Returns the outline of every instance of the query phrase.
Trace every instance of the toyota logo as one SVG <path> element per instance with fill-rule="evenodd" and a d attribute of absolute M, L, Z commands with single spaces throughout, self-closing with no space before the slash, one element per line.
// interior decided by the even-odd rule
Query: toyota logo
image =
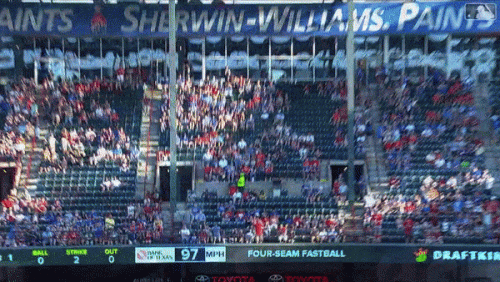
<path fill-rule="evenodd" d="M 282 276 L 278 274 L 274 274 L 269 277 L 268 282 L 283 282 L 284 280 Z"/>
<path fill-rule="evenodd" d="M 210 280 L 210 278 L 206 275 L 199 275 L 195 277 L 195 282 L 209 282 Z"/>

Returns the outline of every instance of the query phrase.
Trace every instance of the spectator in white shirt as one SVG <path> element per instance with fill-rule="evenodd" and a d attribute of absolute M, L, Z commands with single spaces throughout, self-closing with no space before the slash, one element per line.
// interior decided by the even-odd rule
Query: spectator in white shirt
<path fill-rule="evenodd" d="M 127 213 L 128 217 L 134 217 L 135 215 L 135 206 L 132 202 L 127 208 Z"/>
<path fill-rule="evenodd" d="M 101 187 L 103 192 L 106 191 L 111 191 L 112 185 L 113 185 L 110 179 L 106 179 L 101 185 Z"/>
<path fill-rule="evenodd" d="M 422 132 L 422 136 L 425 137 L 431 137 L 433 133 L 432 129 L 431 129 L 427 127 L 428 128 L 425 128 Z"/>
<path fill-rule="evenodd" d="M 53 134 L 51 134 L 49 138 L 49 146 L 51 153 L 55 153 L 56 152 L 55 148 L 56 142 L 56 140 Z"/>
<path fill-rule="evenodd" d="M 203 160 L 207 163 L 211 162 L 213 158 L 213 157 L 209 150 L 203 155 Z"/>
<path fill-rule="evenodd" d="M 242 150 L 244 150 L 247 146 L 247 144 L 244 139 L 241 139 L 238 143 L 238 147 Z"/>
<path fill-rule="evenodd" d="M 228 163 L 228 162 L 225 157 L 224 155 L 219 161 L 219 167 L 222 167 L 220 168 L 225 169 L 227 167 Z"/>
<path fill-rule="evenodd" d="M 242 197 L 242 195 L 241 191 L 237 191 L 237 192 L 233 194 L 233 202 L 236 203 L 240 201 L 241 201 Z"/>
<path fill-rule="evenodd" d="M 117 188 L 121 186 L 121 181 L 116 177 L 111 181 L 112 183 L 113 188 Z"/>
<path fill-rule="evenodd" d="M 314 135 L 311 135 L 313 134 L 309 132 L 305 138 L 305 140 L 308 144 L 308 145 L 312 146 L 314 143 Z"/>
<path fill-rule="evenodd" d="M 445 165 L 445 160 L 442 158 L 440 158 L 436 160 L 435 163 L 436 168 L 440 168 L 443 167 L 444 163 Z"/>
<path fill-rule="evenodd" d="M 455 189 L 457 185 L 457 181 L 456 177 L 453 176 L 449 178 L 446 183 L 447 186 L 454 189 L 454 187 Z"/>
<path fill-rule="evenodd" d="M 189 243 L 190 235 L 191 234 L 189 230 L 185 224 L 184 224 L 181 230 L 180 229 L 181 240 L 182 238 L 182 243 L 185 244 Z"/>

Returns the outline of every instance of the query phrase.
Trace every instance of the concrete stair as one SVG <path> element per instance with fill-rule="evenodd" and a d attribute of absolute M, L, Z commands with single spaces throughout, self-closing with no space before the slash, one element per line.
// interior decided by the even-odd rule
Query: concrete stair
<path fill-rule="evenodd" d="M 364 213 L 364 204 L 359 202 L 353 204 L 353 206 L 339 204 L 339 216 L 344 219 L 343 231 L 344 237 L 344 242 L 359 242 L 359 238 L 363 237 L 364 233 L 363 227 Z"/>
<path fill-rule="evenodd" d="M 186 213 L 188 213 L 187 206 L 185 203 L 177 203 L 176 211 L 174 215 L 172 215 L 170 203 L 164 202 L 162 204 L 162 217 L 164 229 L 164 233 L 163 236 L 173 243 L 180 237 L 179 234 L 186 217 Z"/>
<path fill-rule="evenodd" d="M 489 170 L 491 174 L 495 179 L 494 187 L 492 192 L 497 195 L 500 195 L 500 147 L 497 141 L 497 137 L 493 134 L 493 129 L 489 118 L 491 107 L 489 100 L 490 91 L 488 83 L 477 82 L 473 90 L 474 100 L 478 118 L 480 119 L 479 135 L 485 143 L 485 150 L 484 154 L 485 160 L 485 168 Z"/>
<path fill-rule="evenodd" d="M 43 159 L 43 145 L 46 138 L 48 134 L 47 125 L 44 121 L 40 121 L 40 138 L 34 141 L 32 140 L 26 140 L 26 147 L 25 154 L 22 158 L 22 168 L 19 180 L 17 184 L 17 188 L 21 188 L 26 189 L 32 193 L 32 194 L 36 191 L 39 178 L 39 173 L 40 165 Z M 31 166 L 30 163 L 30 158 L 31 160 Z"/>
<path fill-rule="evenodd" d="M 153 192 L 154 188 L 156 172 L 156 153 L 159 148 L 160 129 L 159 120 L 161 116 L 161 111 L 162 97 L 160 91 L 153 90 L 149 90 L 144 93 L 144 96 L 142 118 L 140 139 L 139 142 L 141 154 L 139 158 L 136 185 L 137 186 L 136 193 L 136 197 L 143 197 L 146 191 Z M 149 102 L 150 99 L 151 105 Z"/>
<path fill-rule="evenodd" d="M 388 178 L 385 165 L 384 151 L 382 142 L 374 134 L 366 139 L 366 161 L 368 172 L 368 183 L 371 192 L 380 193 L 386 191 L 388 188 Z M 365 95 L 370 95 L 370 97 L 373 101 L 369 114 L 371 118 L 373 130 L 376 130 L 380 124 L 380 111 L 378 97 L 377 85 L 372 85 L 366 90 Z"/>

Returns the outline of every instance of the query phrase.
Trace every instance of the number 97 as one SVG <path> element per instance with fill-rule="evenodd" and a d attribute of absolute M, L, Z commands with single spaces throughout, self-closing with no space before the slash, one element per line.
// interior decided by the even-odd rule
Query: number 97
<path fill-rule="evenodd" d="M 188 249 L 186 248 L 181 250 L 181 258 L 183 261 L 190 260 L 195 260 L 198 252 L 198 249 Z"/>

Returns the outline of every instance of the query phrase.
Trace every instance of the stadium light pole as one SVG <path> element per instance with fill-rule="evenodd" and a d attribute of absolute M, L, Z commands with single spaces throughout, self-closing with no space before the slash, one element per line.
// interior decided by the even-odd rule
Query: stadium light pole
<path fill-rule="evenodd" d="M 176 59 L 176 13 L 175 0 L 170 0 L 169 3 L 169 66 L 169 87 L 170 107 L 169 111 L 170 119 L 170 177 L 170 201 L 171 217 L 174 218 L 177 200 L 177 157 L 176 146 L 177 142 L 176 125 Z"/>
<path fill-rule="evenodd" d="M 348 201 L 352 204 L 355 199 L 354 160 L 354 148 L 355 144 L 354 131 L 354 92 L 354 66 L 355 62 L 354 55 L 354 21 L 353 17 L 354 5 L 353 0 L 348 0 L 348 14 L 346 50 L 347 81 L 347 100 L 348 128 L 348 183 L 349 187 L 348 192 Z"/>

